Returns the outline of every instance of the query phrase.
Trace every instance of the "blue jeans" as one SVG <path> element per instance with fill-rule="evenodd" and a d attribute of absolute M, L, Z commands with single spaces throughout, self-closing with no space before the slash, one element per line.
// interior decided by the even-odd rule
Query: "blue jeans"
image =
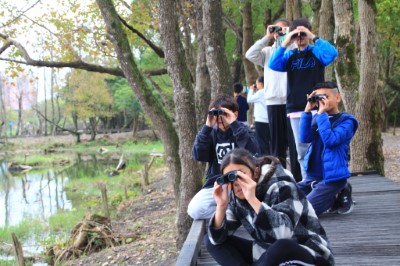
<path fill-rule="evenodd" d="M 336 199 L 336 195 L 345 187 L 347 180 L 345 179 L 340 180 L 326 183 L 321 179 L 312 178 L 307 176 L 305 180 L 297 183 L 297 185 L 306 195 L 308 200 L 313 207 L 315 211 L 317 216 L 318 216 L 327 210 L 332 207 Z"/>

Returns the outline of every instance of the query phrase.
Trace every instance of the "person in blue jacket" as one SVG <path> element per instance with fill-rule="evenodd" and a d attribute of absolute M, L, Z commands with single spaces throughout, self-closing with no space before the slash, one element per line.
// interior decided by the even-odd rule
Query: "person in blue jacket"
<path fill-rule="evenodd" d="M 336 83 L 332 82 L 323 82 L 315 85 L 311 94 L 306 96 L 308 101 L 300 120 L 300 141 L 306 143 L 311 142 L 304 159 L 304 166 L 307 176 L 303 181 L 297 183 L 298 187 L 307 195 L 307 198 L 313 206 L 317 215 L 319 215 L 328 210 L 331 212 L 336 211 L 342 214 L 350 213 L 353 209 L 354 203 L 351 196 L 351 185 L 346 181 L 350 176 L 350 172 L 348 167 L 349 151 L 349 144 L 358 127 L 358 121 L 353 115 L 343 112 L 339 112 L 339 103 L 341 99 Z M 313 108 L 318 108 L 317 112 L 313 117 L 312 112 Z"/>
<path fill-rule="evenodd" d="M 325 67 L 331 63 L 337 57 L 338 53 L 334 46 L 327 41 L 320 38 L 311 32 L 311 25 L 307 19 L 301 18 L 293 21 L 290 27 L 290 31 L 286 36 L 280 47 L 275 50 L 269 62 L 269 67 L 273 70 L 278 71 L 287 72 L 287 101 L 286 106 L 287 114 L 289 118 L 295 140 L 299 163 L 303 166 L 303 161 L 305 153 L 310 143 L 301 143 L 299 140 L 299 122 L 301 113 L 307 104 L 306 95 L 311 94 L 311 90 L 316 83 L 325 81 L 324 72 Z M 293 43 L 297 45 L 297 49 L 286 49 Z M 302 167 L 302 179 L 307 175 Z M 311 39 L 315 45 L 310 44 Z"/>
<path fill-rule="evenodd" d="M 253 131 L 247 126 L 237 121 L 239 106 L 233 97 L 229 95 L 221 94 L 211 101 L 205 125 L 196 136 L 192 149 L 192 156 L 195 160 L 208 163 L 208 167 L 206 175 L 206 179 L 202 189 L 193 197 L 188 206 L 187 213 L 194 219 L 209 219 L 215 211 L 216 204 L 212 194 L 215 180 L 221 175 L 220 166 L 223 157 L 231 150 L 235 148 L 243 148 L 255 155 L 259 152 L 257 140 Z"/>

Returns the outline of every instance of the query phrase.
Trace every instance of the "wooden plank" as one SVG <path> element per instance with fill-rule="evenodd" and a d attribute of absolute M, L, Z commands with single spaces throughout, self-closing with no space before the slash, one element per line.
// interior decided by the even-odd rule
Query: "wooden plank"
<path fill-rule="evenodd" d="M 187 237 L 179 254 L 176 264 L 177 266 L 181 266 L 196 265 L 197 259 L 205 232 L 205 228 L 206 220 L 194 220 L 192 224 L 191 228 Z"/>
<path fill-rule="evenodd" d="M 400 265 L 400 236 L 399 232 L 400 220 L 400 183 L 396 183 L 379 175 L 352 176 L 349 180 L 353 188 L 353 198 L 356 202 L 354 210 L 351 214 L 346 215 L 332 214 L 325 214 L 320 217 L 320 220 L 327 233 L 334 254 L 336 265 L 346 266 L 361 265 L 370 266 L 393 265 Z M 197 260 L 197 265 L 208 266 L 213 266 L 218 265 L 202 245 L 200 248 L 201 254 Z"/>

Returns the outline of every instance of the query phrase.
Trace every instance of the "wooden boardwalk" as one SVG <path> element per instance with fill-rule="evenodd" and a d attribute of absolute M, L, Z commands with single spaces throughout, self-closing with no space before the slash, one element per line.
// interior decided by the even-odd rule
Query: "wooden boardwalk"
<path fill-rule="evenodd" d="M 374 265 L 378 266 L 385 265 L 400 265 L 400 183 L 395 183 L 379 175 L 352 176 L 350 179 L 353 189 L 353 200 L 357 202 L 352 213 L 347 215 L 329 214 L 322 215 L 320 219 L 326 231 L 332 247 L 334 254 L 336 265 L 350 266 L 357 265 Z M 191 231 L 181 251 L 176 264 L 180 266 L 193 265 L 202 265 L 207 266 L 218 265 L 207 252 L 202 244 L 202 238 L 204 234 L 205 221 L 194 221 Z"/>

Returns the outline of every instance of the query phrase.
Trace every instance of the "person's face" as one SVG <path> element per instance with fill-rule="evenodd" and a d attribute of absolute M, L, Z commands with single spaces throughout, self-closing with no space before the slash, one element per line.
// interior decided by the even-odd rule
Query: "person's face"
<path fill-rule="evenodd" d="M 219 129 L 224 132 L 229 129 L 230 124 L 226 122 L 223 116 L 226 114 L 222 114 L 224 115 L 218 115 L 217 118 L 217 124 Z"/>
<path fill-rule="evenodd" d="M 251 178 L 253 179 L 253 174 L 251 170 L 251 169 L 244 165 L 240 164 L 230 163 L 229 165 L 225 167 L 222 174 L 225 174 L 231 171 L 238 170 L 236 171 L 240 171 L 244 174 L 247 175 Z M 239 184 L 235 181 L 234 183 L 233 181 L 233 188 L 235 196 L 240 199 L 244 201 L 245 197 Z M 236 178 L 240 178 L 239 176 Z"/>
<path fill-rule="evenodd" d="M 274 34 L 275 41 L 279 35 L 279 33 L 285 32 L 285 30 L 287 27 L 287 25 L 283 22 L 281 21 L 277 23 L 274 25 L 281 27 L 282 29 L 281 31 L 272 33 Z"/>
<path fill-rule="evenodd" d="M 264 89 L 264 83 L 262 83 L 257 80 L 256 83 L 257 90 L 258 89 Z"/>
<path fill-rule="evenodd" d="M 305 33 L 301 33 L 303 34 L 297 35 L 294 38 L 293 36 L 293 41 L 301 51 L 309 45 L 309 39 Z"/>
<path fill-rule="evenodd" d="M 338 113 L 339 109 L 338 108 L 341 99 L 340 96 L 339 91 L 338 93 L 337 89 L 327 89 L 321 88 L 316 90 L 316 94 L 324 94 L 326 95 L 326 99 L 327 105 L 329 108 L 325 111 L 329 114 L 333 114 Z"/>

